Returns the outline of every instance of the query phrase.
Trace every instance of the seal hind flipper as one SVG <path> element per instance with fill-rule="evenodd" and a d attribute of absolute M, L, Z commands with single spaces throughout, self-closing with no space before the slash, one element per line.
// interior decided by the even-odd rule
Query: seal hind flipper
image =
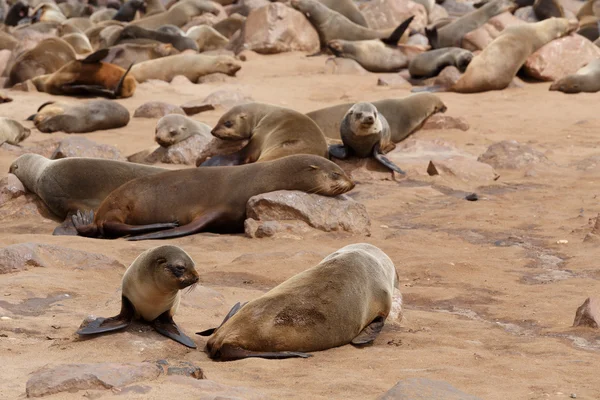
<path fill-rule="evenodd" d="M 295 358 L 308 358 L 313 356 L 307 353 L 287 351 L 277 352 L 256 352 L 243 349 L 239 347 L 234 347 L 229 345 L 225 345 L 220 348 L 215 359 L 223 361 L 230 361 L 248 358 L 280 359 Z"/>
<path fill-rule="evenodd" d="M 133 305 L 126 296 L 122 296 L 121 312 L 116 316 L 108 318 L 98 318 L 92 321 L 83 328 L 79 329 L 76 333 L 80 335 L 98 334 L 100 333 L 109 332 L 122 329 L 128 326 L 131 322 L 135 314 L 135 309 Z"/>
<path fill-rule="evenodd" d="M 386 157 L 380 152 L 379 145 L 377 145 L 374 149 L 373 154 L 374 158 L 380 163 L 386 167 L 402 175 L 406 175 L 405 171 L 404 171 L 390 160 Z"/>
<path fill-rule="evenodd" d="M 174 321 L 170 313 L 172 310 L 168 310 L 152 321 L 152 325 L 157 332 L 177 342 L 182 344 L 187 347 L 194 349 L 198 348 L 197 347 L 193 340 L 184 333 L 181 330 Z"/>
<path fill-rule="evenodd" d="M 382 42 L 386 44 L 395 46 L 401 38 L 408 27 L 413 20 L 415 16 L 413 15 L 400 24 L 393 32 L 388 38 L 381 39 Z"/>
<path fill-rule="evenodd" d="M 109 55 L 109 48 L 105 48 L 97 51 L 87 56 L 85 59 L 81 60 L 81 63 L 86 64 L 93 64 L 98 63 Z"/>
<path fill-rule="evenodd" d="M 432 29 L 426 28 L 425 29 L 425 33 L 430 45 L 432 49 L 437 49 L 439 45 L 438 31 L 437 27 L 433 27 Z"/>
<path fill-rule="evenodd" d="M 121 93 L 124 81 L 134 64 L 133 61 L 128 68 L 121 77 L 115 88 L 113 92 L 113 94 L 115 98 L 119 97 L 120 93 Z"/>
<path fill-rule="evenodd" d="M 92 209 L 87 212 L 83 212 L 79 210 L 71 217 L 73 224 L 79 235 L 87 237 L 98 237 L 98 228 L 94 221 L 94 213 Z"/>
<path fill-rule="evenodd" d="M 378 316 L 357 335 L 351 342 L 354 345 L 362 345 L 371 344 L 379 334 L 383 328 L 385 320 L 383 317 Z"/>
<path fill-rule="evenodd" d="M 166 230 L 127 238 L 127 240 L 132 241 L 156 239 L 174 238 L 188 235 L 199 232 L 209 224 L 213 222 L 223 215 L 225 211 L 221 209 L 216 209 L 218 210 L 207 211 L 196 218 L 189 223 L 185 225 Z"/>
<path fill-rule="evenodd" d="M 328 152 L 331 157 L 334 157 L 340 159 L 347 159 L 349 156 L 349 148 L 346 146 L 342 144 L 333 144 L 335 145 L 330 145 L 328 148 Z"/>
<path fill-rule="evenodd" d="M 209 336 L 213 334 L 217 329 L 224 325 L 227 320 L 228 320 L 238 312 L 244 305 L 248 303 L 249 302 L 245 302 L 243 305 L 239 302 L 233 306 L 219 326 L 216 328 L 212 328 L 199 332 L 195 333 L 198 335 L 203 336 Z"/>

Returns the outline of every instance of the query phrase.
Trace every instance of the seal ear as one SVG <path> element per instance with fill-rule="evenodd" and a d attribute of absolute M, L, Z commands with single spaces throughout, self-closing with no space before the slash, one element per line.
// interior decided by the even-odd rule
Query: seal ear
<path fill-rule="evenodd" d="M 320 168 L 318 166 L 314 165 L 310 165 L 309 168 L 312 170 L 319 170 Z"/>
<path fill-rule="evenodd" d="M 413 15 L 400 24 L 393 32 L 388 38 L 382 39 L 381 40 L 382 42 L 386 44 L 395 46 L 401 38 L 408 27 L 413 20 L 415 16 Z"/>
<path fill-rule="evenodd" d="M 432 29 L 426 28 L 425 29 L 425 33 L 431 47 L 434 49 L 438 48 L 439 43 L 438 38 L 438 32 L 437 27 L 433 27 Z"/>
<path fill-rule="evenodd" d="M 109 49 L 108 48 L 104 48 L 104 49 L 99 50 L 91 54 L 81 61 L 82 63 L 87 64 L 91 64 L 98 63 L 103 59 L 107 57 L 109 53 Z"/>

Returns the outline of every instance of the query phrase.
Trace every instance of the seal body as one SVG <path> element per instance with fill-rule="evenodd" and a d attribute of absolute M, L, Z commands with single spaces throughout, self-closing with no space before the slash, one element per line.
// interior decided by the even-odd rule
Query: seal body
<path fill-rule="evenodd" d="M 127 43 L 136 39 L 147 39 L 163 43 L 167 43 L 170 44 L 179 51 L 183 51 L 189 49 L 198 51 L 198 47 L 193 39 L 181 35 L 163 31 L 146 29 L 139 26 L 131 25 L 124 28 L 120 33 L 115 43 L 115 44 L 122 43 Z"/>
<path fill-rule="evenodd" d="M 87 335 L 114 331 L 127 327 L 133 319 L 139 319 L 151 323 L 158 332 L 190 348 L 196 348 L 194 342 L 180 330 L 173 320 L 180 302 L 180 291 L 198 282 L 199 276 L 195 268 L 195 264 L 189 255 L 179 247 L 166 245 L 147 250 L 138 256 L 125 272 L 122 281 L 122 306 L 119 315 L 109 318 L 97 318 L 76 332 L 81 335 Z"/>
<path fill-rule="evenodd" d="M 170 82 L 176 75 L 182 75 L 186 77 L 195 84 L 200 77 L 209 74 L 219 72 L 232 76 L 241 68 L 241 64 L 233 58 L 228 56 L 210 56 L 199 54 L 180 54 L 178 55 L 147 61 L 134 65 L 131 70 L 131 73 L 135 78 L 140 83 L 150 79 L 156 79 Z"/>
<path fill-rule="evenodd" d="M 108 55 L 101 61 L 103 62 L 113 64 L 123 68 L 127 68 L 132 65 L 146 61 L 178 54 L 180 52 L 170 44 L 164 43 L 142 44 L 124 43 L 114 46 L 110 46 Z"/>
<path fill-rule="evenodd" d="M 203 123 L 182 115 L 174 114 L 163 116 L 158 122 L 155 131 L 155 140 L 161 147 L 168 147 L 180 142 L 194 135 L 201 135 L 207 138 L 210 138 L 211 132 L 211 127 Z"/>
<path fill-rule="evenodd" d="M 13 145 L 17 145 L 22 141 L 29 137 L 31 132 L 30 129 L 26 128 L 17 121 L 15 120 L 3 117 L 0 117 L 0 145 L 4 143 L 8 143 Z"/>
<path fill-rule="evenodd" d="M 249 103 L 233 107 L 220 118 L 212 131 L 215 137 L 225 140 L 249 140 L 248 144 L 238 152 L 225 156 L 216 156 L 201 164 L 206 166 L 223 165 L 232 165 L 268 161 L 296 154 L 313 154 L 318 156 L 327 157 L 327 144 L 321 129 L 309 118 L 294 110 L 261 103 Z"/>
<path fill-rule="evenodd" d="M 409 58 L 405 52 L 404 46 L 392 46 L 384 44 L 381 40 L 349 41 L 343 40 L 331 40 L 328 44 L 329 49 L 337 56 L 352 59 L 356 61 L 365 69 L 372 72 L 397 72 L 405 68 L 409 65 Z"/>
<path fill-rule="evenodd" d="M 350 190 L 355 186 L 339 167 L 325 158 L 311 155 L 295 155 L 269 162 L 233 167 L 194 168 L 167 172 L 134 180 L 123 185 L 106 197 L 95 215 L 79 213 L 72 219 L 80 235 L 92 237 L 111 237 L 142 233 L 162 229 L 162 231 L 133 237 L 129 240 L 158 239 L 183 236 L 207 230 L 223 232 L 242 231 L 246 213 L 246 203 L 250 197 L 275 190 L 298 190 L 332 196 L 336 196 Z"/>
<path fill-rule="evenodd" d="M 92 46 L 87 37 L 81 32 L 77 33 L 70 33 L 63 36 L 62 35 L 62 39 L 71 45 L 77 54 L 84 55 L 89 54 L 93 52 Z"/>
<path fill-rule="evenodd" d="M 326 257 L 318 265 L 296 275 L 274 288 L 257 299 L 251 301 L 229 315 L 221 326 L 215 329 L 204 349 L 212 359 L 231 360 L 249 357 L 280 358 L 304 356 L 296 352 L 320 351 L 351 343 L 358 345 L 371 343 L 380 332 L 391 309 L 393 292 L 398 283 L 397 272 L 391 259 L 380 249 L 370 244 L 360 243 L 344 247 Z"/>
<path fill-rule="evenodd" d="M 206 0 L 182 0 L 174 5 L 167 11 L 159 13 L 137 20 L 131 22 L 130 24 L 139 26 L 148 29 L 156 29 L 164 25 L 173 25 L 181 27 L 188 23 L 192 18 L 205 12 L 218 15 L 220 10 L 212 1 Z"/>
<path fill-rule="evenodd" d="M 432 50 L 419 54 L 410 61 L 409 70 L 411 77 L 419 79 L 437 76 L 446 66 L 454 66 L 463 73 L 473 58 L 473 54 L 469 51 L 461 48 L 453 47 L 444 48 Z"/>
<path fill-rule="evenodd" d="M 554 91 L 560 91 L 566 93 L 576 93 L 585 92 L 594 93 L 600 91 L 600 58 L 592 61 L 584 67 L 578 70 L 575 74 L 569 75 L 558 80 L 551 85 L 549 90 Z"/>

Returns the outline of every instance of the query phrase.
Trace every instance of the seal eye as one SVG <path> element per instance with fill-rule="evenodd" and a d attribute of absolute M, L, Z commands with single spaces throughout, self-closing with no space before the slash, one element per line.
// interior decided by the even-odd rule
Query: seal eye
<path fill-rule="evenodd" d="M 334 172 L 331 175 L 332 179 L 337 180 L 339 180 L 341 177 L 342 176 L 338 173 Z"/>
<path fill-rule="evenodd" d="M 356 118 L 359 119 L 362 117 L 362 113 L 356 113 Z"/>
<path fill-rule="evenodd" d="M 230 128 L 233 127 L 233 122 L 231 121 L 226 121 L 224 124 L 224 125 L 226 128 Z"/>

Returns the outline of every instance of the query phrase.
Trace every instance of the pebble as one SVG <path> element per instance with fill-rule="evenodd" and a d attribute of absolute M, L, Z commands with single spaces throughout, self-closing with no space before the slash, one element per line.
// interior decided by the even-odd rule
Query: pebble
<path fill-rule="evenodd" d="M 0 320 L 11 320 L 12 318 L 6 316 L 2 316 L 1 318 L 0 316 Z"/>
<path fill-rule="evenodd" d="M 568 240 L 561 239 L 563 240 L 559 240 L 555 243 L 560 244 L 568 244 Z"/>

